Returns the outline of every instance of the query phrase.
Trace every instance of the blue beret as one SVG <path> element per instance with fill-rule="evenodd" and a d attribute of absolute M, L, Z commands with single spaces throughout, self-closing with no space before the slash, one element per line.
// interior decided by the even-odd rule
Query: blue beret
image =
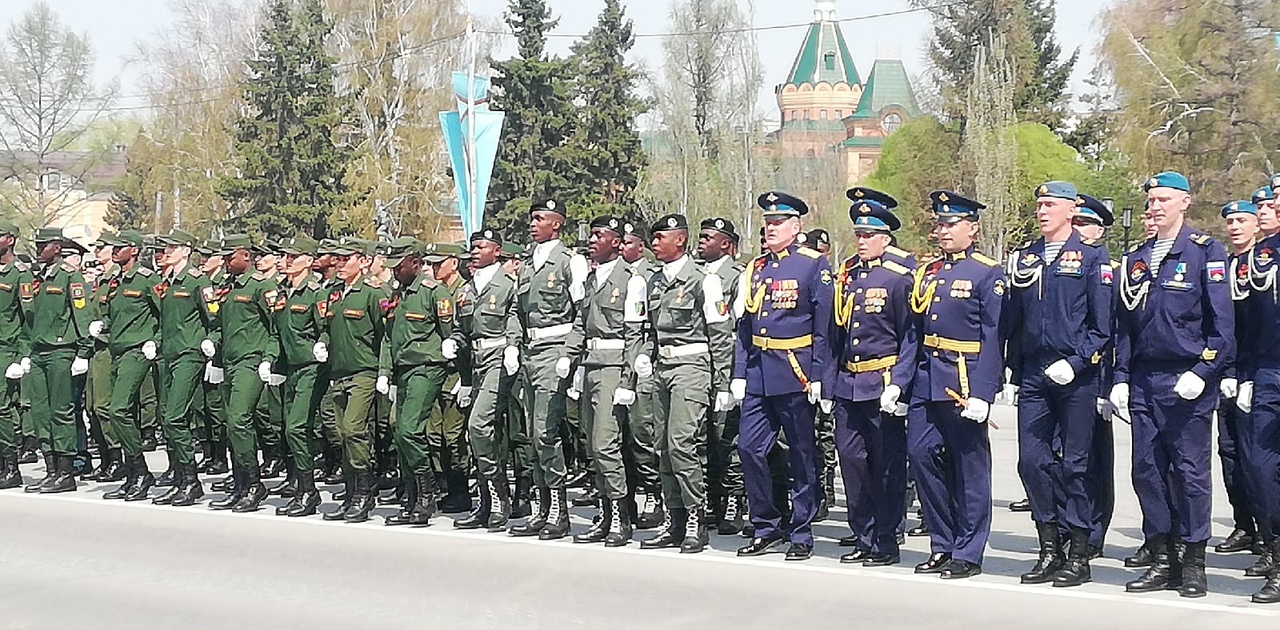
<path fill-rule="evenodd" d="M 1270 186 L 1273 190 L 1280 189 L 1280 173 L 1272 175 L 1270 179 Z"/>
<path fill-rule="evenodd" d="M 1078 216 L 1082 218 L 1095 220 L 1104 226 L 1110 227 L 1114 221 L 1114 215 L 1101 200 L 1088 195 L 1080 194 L 1078 201 Z"/>
<path fill-rule="evenodd" d="M 1043 197 L 1056 198 L 1077 201 L 1078 197 L 1078 192 L 1076 186 L 1069 182 L 1055 181 L 1051 181 L 1038 186 L 1035 190 L 1034 195 L 1037 199 Z"/>
<path fill-rule="evenodd" d="M 758 198 L 758 204 L 764 211 L 763 216 L 791 216 L 798 217 L 809 213 L 809 208 L 804 201 L 787 193 L 775 191 L 771 191 L 762 195 Z"/>
<path fill-rule="evenodd" d="M 1171 188 L 1185 192 L 1190 193 L 1190 187 L 1189 180 L 1183 175 L 1179 173 L 1170 171 L 1166 171 L 1155 175 L 1148 179 L 1143 185 L 1143 191 L 1148 193 L 1151 189 L 1162 187 Z"/>
<path fill-rule="evenodd" d="M 897 200 L 888 194 L 870 188 L 862 187 L 856 187 L 849 189 L 846 193 L 847 198 L 855 204 L 866 201 L 876 202 L 885 208 L 890 209 L 896 208 L 898 204 Z"/>
<path fill-rule="evenodd" d="M 1255 191 L 1252 196 L 1252 203 L 1257 204 L 1266 201 L 1270 201 L 1275 200 L 1276 196 L 1273 188 L 1269 186 L 1263 186 Z"/>
<path fill-rule="evenodd" d="M 1258 210 L 1257 206 L 1253 202 L 1241 200 L 1232 202 L 1223 206 L 1221 213 L 1224 218 L 1231 214 L 1244 213 L 1256 215 Z"/>
<path fill-rule="evenodd" d="M 895 231 L 901 227 L 901 222 L 889 208 L 876 201 L 865 201 L 860 203 L 856 203 L 851 206 L 849 213 L 855 227 L 855 231 L 873 231 L 890 232 Z"/>
<path fill-rule="evenodd" d="M 933 205 L 933 211 L 937 219 L 952 222 L 967 219 L 976 221 L 979 217 L 979 211 L 986 208 L 984 204 L 964 197 L 951 191 L 935 191 L 929 195 Z"/>

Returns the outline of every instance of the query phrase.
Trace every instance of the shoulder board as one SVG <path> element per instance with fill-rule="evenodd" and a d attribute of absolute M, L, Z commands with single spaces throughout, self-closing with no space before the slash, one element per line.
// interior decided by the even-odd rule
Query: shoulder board
<path fill-rule="evenodd" d="M 436 288 L 440 283 L 433 278 L 425 275 L 422 279 L 421 284 L 423 287 L 430 288 Z"/>
<path fill-rule="evenodd" d="M 67 272 L 76 272 L 77 268 L 73 265 L 65 261 L 60 264 L 61 269 Z"/>
<path fill-rule="evenodd" d="M 307 281 L 306 285 L 307 289 L 314 291 L 318 291 L 322 289 L 320 283 L 316 279 L 312 278 Z"/>
<path fill-rule="evenodd" d="M 150 268 L 143 266 L 137 268 L 137 273 L 145 277 L 151 277 L 154 273 Z"/>
<path fill-rule="evenodd" d="M 381 280 L 375 276 L 369 276 L 364 279 L 364 283 L 369 286 L 373 288 L 382 288 L 383 284 Z"/>
<path fill-rule="evenodd" d="M 192 267 L 187 271 L 188 275 L 194 278 L 199 278 L 204 275 L 199 268 Z"/>
<path fill-rule="evenodd" d="M 1113 259 L 1111 261 L 1110 259 L 1110 264 L 1114 267 L 1119 267 L 1121 266 L 1121 262 Z"/>
<path fill-rule="evenodd" d="M 30 270 L 32 268 L 25 263 L 19 260 L 14 260 L 14 266 L 17 270 L 25 272 Z"/>
<path fill-rule="evenodd" d="M 1103 244 L 1101 241 L 1093 239 L 1081 239 L 1081 244 L 1092 247 L 1099 247 Z"/>
<path fill-rule="evenodd" d="M 908 267 L 891 260 L 884 260 L 881 265 L 884 268 L 894 273 L 901 275 L 910 275 L 911 271 Z"/>
<path fill-rule="evenodd" d="M 739 273 L 745 272 L 746 266 L 741 263 L 735 263 L 732 268 Z"/>
<path fill-rule="evenodd" d="M 907 251 L 892 245 L 891 245 L 886 248 L 885 252 L 894 255 L 902 257 L 910 256 L 910 252 Z"/>
<path fill-rule="evenodd" d="M 816 250 L 803 246 L 802 246 L 797 249 L 798 253 L 802 255 L 812 259 L 817 259 L 822 257 L 821 253 Z"/>
<path fill-rule="evenodd" d="M 1212 238 L 1210 235 L 1202 233 L 1198 233 L 1190 235 L 1189 239 L 1194 243 L 1201 246 L 1205 246 L 1210 242 Z"/>
<path fill-rule="evenodd" d="M 1014 249 L 1021 250 L 1025 250 L 1030 248 L 1034 243 L 1034 241 L 1028 241 L 1019 245 Z"/>
<path fill-rule="evenodd" d="M 1125 254 L 1130 254 L 1134 253 L 1145 243 L 1141 242 L 1136 243 L 1126 250 Z"/>
<path fill-rule="evenodd" d="M 979 252 L 976 252 L 972 254 L 971 258 L 980 263 L 990 267 L 999 266 L 999 263 L 993 259 Z"/>
<path fill-rule="evenodd" d="M 267 276 L 260 272 L 256 271 L 251 275 L 252 279 L 260 281 L 265 281 L 269 279 Z"/>

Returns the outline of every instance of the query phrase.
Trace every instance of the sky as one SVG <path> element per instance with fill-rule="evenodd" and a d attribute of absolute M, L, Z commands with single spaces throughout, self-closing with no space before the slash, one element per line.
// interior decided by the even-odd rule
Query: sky
<path fill-rule="evenodd" d="M 139 84 L 140 69 L 131 61 L 138 43 L 162 31 L 174 19 L 166 0 L 46 0 L 67 26 L 90 37 L 98 55 L 95 73 L 101 81 L 120 79 L 121 106 L 144 105 Z M 876 57 L 901 58 L 912 76 L 922 75 L 926 68 L 925 47 L 930 27 L 927 13 L 915 12 L 898 15 L 846 21 L 840 25 L 862 78 L 866 78 Z M 791 28 L 768 28 L 755 33 L 765 71 L 759 106 L 777 120 L 772 88 L 785 77 L 802 42 L 806 24 L 812 20 L 815 2 L 808 0 L 738 0 L 744 10 L 751 8 L 757 28 L 799 25 Z M 1066 52 L 1080 47 L 1082 56 L 1071 85 L 1076 92 L 1084 90 L 1083 80 L 1093 68 L 1098 35 L 1093 22 L 1110 0 L 1070 0 L 1059 3 L 1058 38 Z M 637 42 L 632 52 L 633 61 L 655 70 L 661 60 L 661 38 L 644 36 L 666 32 L 668 0 L 624 0 L 629 16 L 633 19 Z M 549 0 L 549 5 L 560 21 L 550 45 L 552 52 L 566 53 L 574 38 L 589 31 L 604 4 L 603 0 Z M 835 0 L 838 18 L 845 19 L 904 11 L 910 8 L 907 0 Z M 0 24 L 8 25 L 32 5 L 36 0 L 0 0 Z M 468 0 L 474 13 L 498 21 L 507 4 L 506 0 Z M 507 37 L 505 46 L 495 56 L 502 59 L 514 49 L 514 39 Z"/>

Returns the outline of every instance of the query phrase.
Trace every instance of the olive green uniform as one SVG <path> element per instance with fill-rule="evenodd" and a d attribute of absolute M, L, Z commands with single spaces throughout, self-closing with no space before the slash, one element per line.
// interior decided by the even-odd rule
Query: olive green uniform
<path fill-rule="evenodd" d="M 273 475 L 278 472 L 286 448 L 283 443 L 284 415 L 283 383 L 276 385 L 269 383 L 263 390 L 253 414 L 255 430 L 262 455 L 264 475 L 270 466 Z M 282 277 L 273 270 L 269 274 L 261 272 L 257 274 L 265 279 L 276 292 L 272 306 L 275 311 L 279 311 L 283 306 L 283 296 Z M 286 376 L 282 355 L 278 355 L 278 359 L 272 364 L 272 374 L 276 376 Z"/>
<path fill-rule="evenodd" d="M 142 346 L 149 341 L 155 343 L 159 352 L 160 283 L 156 273 L 145 267 L 135 265 L 133 269 L 123 271 L 109 282 L 105 310 L 101 313 L 107 344 L 112 360 L 111 380 L 112 384 L 109 411 L 111 426 L 127 459 L 142 455 L 142 439 L 139 415 L 139 398 L 143 382 L 149 375 L 154 360 L 144 357 Z"/>
<path fill-rule="evenodd" d="M 105 339 L 95 338 L 91 341 L 93 352 L 87 377 L 85 397 L 85 406 L 90 419 L 90 431 L 100 446 L 113 450 L 119 450 L 120 443 L 110 425 L 111 370 L 112 363 Z M 120 274 L 120 267 L 111 262 L 97 279 L 92 291 L 90 303 L 93 310 L 92 318 L 106 310 L 110 282 Z"/>
<path fill-rule="evenodd" d="M 275 336 L 274 311 L 278 292 L 274 282 L 250 270 L 236 278 L 229 278 L 226 284 L 216 290 L 211 286 L 205 291 L 214 298 L 207 301 L 209 310 L 216 316 L 219 326 L 214 343 L 221 348 L 225 375 L 223 390 L 228 439 L 231 447 L 233 464 L 245 470 L 258 467 L 256 434 L 252 419 L 265 385 L 258 373 L 258 366 L 264 362 L 275 364 L 280 347 Z"/>
<path fill-rule="evenodd" d="M 636 401 L 627 411 L 628 418 L 627 424 L 630 428 L 632 438 L 627 445 L 631 452 L 627 460 L 629 469 L 628 474 L 634 490 L 641 490 L 647 494 L 661 496 L 655 410 L 658 401 L 655 377 L 651 374 L 645 377 L 636 376 Z M 656 270 L 648 261 L 642 258 L 631 264 L 633 271 L 647 283 Z M 645 327 L 646 335 L 651 334 L 649 330 L 651 323 L 646 320 Z"/>
<path fill-rule="evenodd" d="M 343 449 L 344 463 L 348 471 L 356 475 L 371 473 L 371 437 L 376 380 L 384 331 L 383 306 L 389 306 L 389 290 L 377 278 L 367 277 L 351 285 L 345 285 L 330 296 L 328 308 L 330 349 L 331 388 L 336 414 L 336 430 Z"/>
<path fill-rule="evenodd" d="M 221 348 L 216 342 L 219 337 L 219 320 L 216 316 L 216 309 L 205 301 L 206 313 L 214 313 L 209 316 L 208 339 L 215 341 L 215 355 L 211 357 L 206 357 L 206 372 L 202 381 L 200 394 L 195 402 L 197 430 L 208 448 L 208 457 L 201 466 L 202 471 L 225 467 L 227 450 L 226 423 L 224 404 L 225 370 L 220 381 L 212 383 L 210 369 L 223 369 L 224 364 L 221 355 Z M 212 298 L 216 300 L 226 280 L 226 271 L 219 269 L 208 277 L 208 285 L 202 289 L 202 295 L 205 299 Z"/>
<path fill-rule="evenodd" d="M 277 323 L 282 351 L 281 369 L 288 377 L 282 389 L 285 411 L 284 440 L 288 447 L 289 459 L 295 471 L 311 470 L 314 462 L 312 442 L 317 430 L 317 413 L 321 400 L 327 391 L 327 365 L 316 360 L 315 345 L 320 342 L 328 346 L 327 294 L 317 279 L 309 277 L 298 287 L 286 281 L 283 291 L 284 306 L 277 313 Z"/>
<path fill-rule="evenodd" d="M 29 286 L 34 277 L 29 267 L 20 261 L 15 260 L 0 266 L 0 369 L 5 369 L 12 364 L 19 364 L 23 358 L 29 358 L 31 348 L 27 330 L 27 314 L 23 309 L 20 294 L 21 286 Z M 18 439 L 21 424 L 18 408 L 21 395 L 21 378 L 6 378 L 0 396 L 0 461 L 11 464 L 16 469 L 19 446 Z M 0 472 L 6 470 L 0 466 Z"/>
<path fill-rule="evenodd" d="M 75 358 L 87 359 L 93 350 L 88 331 L 91 312 L 87 287 L 80 271 L 65 261 L 55 261 L 48 264 L 29 285 L 20 289 L 21 300 L 30 302 L 30 327 L 32 370 L 28 377 L 33 418 L 38 438 L 46 452 L 69 458 L 76 452 L 76 424 L 73 417 L 75 385 L 71 370 Z"/>
<path fill-rule="evenodd" d="M 444 384 L 444 395 L 437 397 L 427 427 L 427 436 L 431 444 L 432 453 L 435 460 L 433 466 L 437 473 L 453 478 L 454 490 L 461 491 L 465 489 L 464 480 L 468 465 L 467 440 L 466 442 L 467 419 L 462 410 L 457 407 L 454 393 L 461 382 L 459 372 L 455 366 L 446 365 L 446 380 Z M 451 303 L 456 302 L 464 288 L 464 282 L 461 276 L 456 276 L 445 288 L 450 297 Z"/>
<path fill-rule="evenodd" d="M 164 410 L 162 425 L 167 445 L 166 449 L 174 464 L 185 466 L 194 464 L 195 447 L 192 437 L 192 428 L 195 424 L 194 404 L 201 393 L 205 373 L 206 359 L 200 348 L 201 342 L 208 338 L 212 323 L 203 299 L 205 288 L 211 286 L 210 280 L 194 268 L 186 267 L 162 278 L 157 290 L 161 297 L 160 331 L 163 342 L 161 347 L 164 366 L 163 373 L 165 383 Z"/>

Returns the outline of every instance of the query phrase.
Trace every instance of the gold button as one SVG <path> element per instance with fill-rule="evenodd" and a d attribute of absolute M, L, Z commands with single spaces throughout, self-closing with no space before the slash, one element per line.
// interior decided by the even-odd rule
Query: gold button
<path fill-rule="evenodd" d="M 855 306 L 854 309 L 855 312 L 860 311 L 861 311 L 862 307 L 860 306 Z"/>
<path fill-rule="evenodd" d="M 772 278 L 766 278 L 765 281 L 765 283 L 772 283 Z"/>
<path fill-rule="evenodd" d="M 861 358 L 858 354 L 854 357 L 854 361 L 857 362 L 861 360 Z"/>
<path fill-rule="evenodd" d="M 761 328 L 760 331 L 760 335 L 765 335 L 767 332 L 767 328 Z"/>
<path fill-rule="evenodd" d="M 940 302 L 941 300 L 941 298 L 939 297 L 935 297 L 934 300 L 934 302 Z"/>

